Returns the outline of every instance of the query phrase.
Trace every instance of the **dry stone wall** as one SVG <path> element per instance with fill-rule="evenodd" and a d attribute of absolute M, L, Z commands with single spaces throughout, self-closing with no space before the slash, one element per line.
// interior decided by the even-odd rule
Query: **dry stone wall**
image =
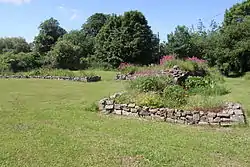
<path fill-rule="evenodd" d="M 62 80 L 76 81 L 81 82 L 94 82 L 101 81 L 101 77 L 100 76 L 96 76 L 80 77 L 74 77 L 58 76 L 36 76 L 20 75 L 12 75 L 8 76 L 4 75 L 0 75 L 0 78 L 3 79 L 7 79 L 11 78 L 16 79 L 45 79 Z"/>
<path fill-rule="evenodd" d="M 107 98 L 103 99 L 99 101 L 99 109 L 102 113 L 107 114 L 114 114 L 123 116 L 138 117 L 154 120 L 183 124 L 192 125 L 212 125 L 225 126 L 229 126 L 237 124 L 245 124 L 246 122 L 243 108 L 242 108 L 241 104 L 228 102 L 225 105 L 221 111 L 216 113 L 212 112 L 196 111 L 186 111 L 177 109 L 165 108 L 151 108 L 144 106 L 138 106 L 132 103 L 130 104 L 115 104 L 115 98 L 120 95 L 119 93 Z"/>

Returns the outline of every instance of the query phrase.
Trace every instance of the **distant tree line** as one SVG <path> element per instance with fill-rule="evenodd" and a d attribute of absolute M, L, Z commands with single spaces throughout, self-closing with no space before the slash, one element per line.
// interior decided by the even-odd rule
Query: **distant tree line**
<path fill-rule="evenodd" d="M 167 34 L 167 41 L 160 42 L 156 35 L 152 31 L 145 16 L 140 11 L 130 11 L 126 12 L 122 15 L 110 14 L 96 13 L 89 17 L 79 30 L 73 30 L 68 32 L 62 28 L 57 20 L 53 18 L 43 21 L 39 26 L 39 33 L 34 39 L 33 43 L 27 43 L 24 38 L 19 37 L 9 38 L 0 38 L 0 71 L 10 70 L 16 72 L 29 70 L 42 67 L 58 68 L 74 70 L 90 68 L 116 68 L 121 62 L 125 62 L 133 64 L 146 65 L 153 63 L 158 63 L 161 56 L 168 55 L 174 55 L 178 58 L 195 57 L 206 59 L 209 65 L 217 67 L 224 75 L 237 74 L 241 75 L 245 72 L 250 70 L 250 0 L 247 0 L 236 4 L 228 10 L 226 10 L 223 23 L 220 25 L 213 21 L 207 29 L 201 20 L 196 28 L 189 28 L 184 25 L 178 25 L 173 33 Z"/>

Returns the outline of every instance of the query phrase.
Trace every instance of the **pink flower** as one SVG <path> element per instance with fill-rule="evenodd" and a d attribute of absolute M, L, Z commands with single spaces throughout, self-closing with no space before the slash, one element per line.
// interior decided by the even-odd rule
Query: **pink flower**
<path fill-rule="evenodd" d="M 193 61 L 199 63 L 204 63 L 208 61 L 201 59 L 200 59 L 196 57 L 192 56 L 194 57 L 189 58 L 191 57 L 186 58 L 186 60 L 191 61 Z"/>
<path fill-rule="evenodd" d="M 167 56 L 163 56 L 160 60 L 160 65 L 162 65 L 167 61 L 169 61 L 174 59 L 176 58 L 172 55 L 165 55 Z"/>

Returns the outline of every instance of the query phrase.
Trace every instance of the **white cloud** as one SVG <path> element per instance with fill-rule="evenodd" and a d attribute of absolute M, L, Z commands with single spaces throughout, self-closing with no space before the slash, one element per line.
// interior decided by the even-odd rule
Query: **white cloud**
<path fill-rule="evenodd" d="M 74 20 L 78 18 L 79 16 L 80 18 L 80 11 L 76 9 L 73 9 L 65 7 L 65 5 L 63 4 L 59 6 L 56 7 L 60 10 L 58 11 L 60 11 L 70 19 L 68 20 Z"/>
<path fill-rule="evenodd" d="M 32 0 L 0 0 L 0 3 L 10 3 L 18 5 L 25 3 L 28 3 Z"/>

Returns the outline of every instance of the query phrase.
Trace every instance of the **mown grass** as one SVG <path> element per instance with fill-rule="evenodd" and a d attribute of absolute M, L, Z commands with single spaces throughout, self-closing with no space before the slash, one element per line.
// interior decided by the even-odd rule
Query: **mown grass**
<path fill-rule="evenodd" d="M 197 127 L 188 126 L 146 121 L 112 116 L 106 116 L 93 112 L 87 111 L 88 106 L 105 96 L 124 89 L 124 82 L 116 81 L 111 80 L 115 74 L 111 72 L 100 72 L 105 81 L 94 83 L 82 83 L 65 81 L 45 80 L 0 80 L 0 166 L 8 166 L 12 167 L 19 166 L 27 166 L 31 167 L 44 166 L 96 166 L 100 167 L 125 166 L 148 166 L 152 167 L 171 166 L 191 166 L 250 166 L 250 131 L 248 127 L 223 128 Z M 244 106 L 249 112 L 250 106 L 249 101 L 250 93 L 249 86 L 250 82 L 243 79 L 226 79 L 226 84 L 231 90 L 230 94 L 224 96 L 222 98 L 242 102 Z"/>

